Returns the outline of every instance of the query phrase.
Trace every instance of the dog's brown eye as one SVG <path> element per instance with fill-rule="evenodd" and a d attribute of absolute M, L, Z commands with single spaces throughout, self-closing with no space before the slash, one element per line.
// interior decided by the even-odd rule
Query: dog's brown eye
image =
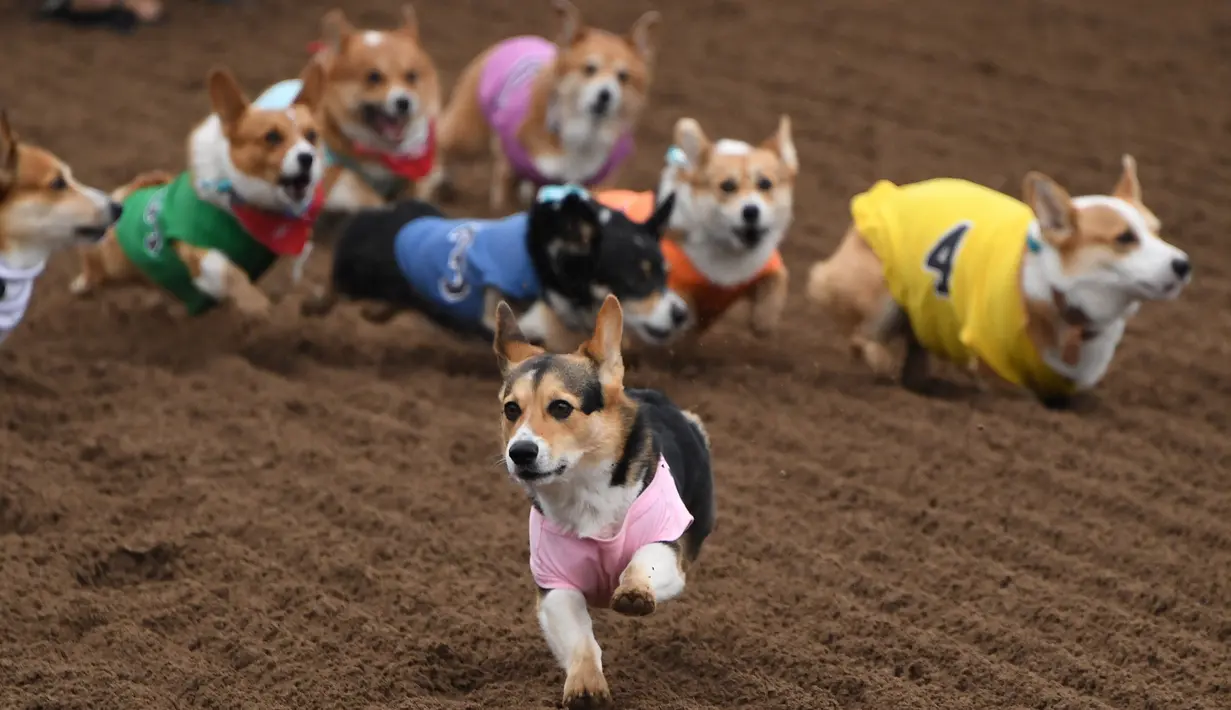
<path fill-rule="evenodd" d="M 417 71 L 411 70 L 406 73 L 404 78 L 406 83 L 412 85 L 416 84 L 418 80 L 419 76 Z"/>
<path fill-rule="evenodd" d="M 318 133 L 314 130 L 309 130 L 304 132 L 304 139 L 310 144 L 315 145 L 318 139 Z"/>
<path fill-rule="evenodd" d="M 1131 230 L 1126 230 L 1126 231 L 1117 236 L 1115 241 L 1121 245 L 1127 246 L 1135 244 L 1138 240 L 1136 234 Z"/>
<path fill-rule="evenodd" d="M 597 64 L 589 63 L 584 68 L 584 73 L 586 77 L 591 77 L 597 74 L 598 70 Z"/>
<path fill-rule="evenodd" d="M 625 84 L 629 81 L 631 77 L 630 73 L 626 70 L 622 70 L 617 73 L 617 79 L 621 84 Z"/>
<path fill-rule="evenodd" d="M 282 143 L 283 139 L 282 133 L 276 129 L 272 129 L 264 135 L 264 139 L 267 144 L 271 146 L 276 146 Z"/>
<path fill-rule="evenodd" d="M 758 190 L 763 191 L 770 191 L 773 187 L 773 183 L 769 179 L 764 177 L 760 177 L 757 181 L 756 185 Z"/>
<path fill-rule="evenodd" d="M 720 183 L 719 188 L 724 192 L 729 194 L 737 191 L 738 187 L 737 181 L 733 179 L 726 179 Z"/>
<path fill-rule="evenodd" d="M 48 184 L 48 188 L 54 191 L 59 191 L 67 189 L 68 185 L 67 181 L 63 175 L 58 175 Z"/>
<path fill-rule="evenodd" d="M 384 80 L 384 76 L 379 70 L 370 70 L 366 76 L 367 83 L 371 85 L 378 85 Z"/>
<path fill-rule="evenodd" d="M 547 410 L 548 414 L 554 418 L 561 421 L 568 418 L 574 410 L 573 406 L 569 403 L 563 400 L 554 400 L 548 405 Z"/>
<path fill-rule="evenodd" d="M 522 413 L 521 408 L 514 402 L 510 401 L 510 402 L 505 403 L 503 410 L 504 415 L 508 421 L 513 422 L 517 421 L 520 417 Z"/>

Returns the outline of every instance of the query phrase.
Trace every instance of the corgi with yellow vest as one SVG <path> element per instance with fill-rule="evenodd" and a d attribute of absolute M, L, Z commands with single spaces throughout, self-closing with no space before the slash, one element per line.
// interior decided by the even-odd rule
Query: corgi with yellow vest
<path fill-rule="evenodd" d="M 1029 390 L 1048 406 L 1064 406 L 1074 393 L 1094 387 L 1106 373 L 1129 320 L 1143 301 L 1174 299 L 1191 279 L 1191 263 L 1187 254 L 1159 237 L 1160 221 L 1143 203 L 1134 159 L 1124 155 L 1121 178 L 1111 196 L 1071 196 L 1049 177 L 1033 171 L 1024 178 L 1024 202 L 977 184 L 957 179 L 936 179 L 900 186 L 882 180 L 850 202 L 853 222 L 832 258 L 812 266 L 806 292 L 844 329 L 854 351 L 880 376 L 892 377 L 897 365 L 886 346 L 897 338 L 908 346 L 898 374 L 904 386 L 918 391 L 927 384 L 927 357 L 930 353 L 997 380 Z"/>

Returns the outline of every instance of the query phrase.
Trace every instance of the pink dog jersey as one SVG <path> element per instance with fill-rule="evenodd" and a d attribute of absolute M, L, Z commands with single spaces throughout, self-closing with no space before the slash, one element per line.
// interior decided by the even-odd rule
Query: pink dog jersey
<path fill-rule="evenodd" d="M 638 549 L 651 543 L 676 541 L 694 521 L 679 494 L 669 467 L 664 459 L 660 457 L 656 473 L 649 485 L 632 504 L 618 533 L 609 538 L 583 538 L 561 530 L 532 507 L 529 522 L 530 548 L 530 566 L 535 583 L 544 590 L 567 589 L 581 591 L 591 606 L 606 607 L 619 583 L 619 577 Z"/>
<path fill-rule="evenodd" d="M 522 36 L 506 40 L 497 45 L 487 59 L 480 77 L 479 98 L 483 113 L 497 135 L 516 175 L 539 186 L 560 181 L 560 176 L 545 176 L 536 167 L 532 158 L 518 139 L 517 132 L 524 121 L 530 104 L 532 84 L 544 66 L 554 61 L 558 46 L 544 38 L 533 36 Z M 595 174 L 581 181 L 588 187 L 599 182 L 616 166 L 625 160 L 633 152 L 633 140 L 631 134 L 625 134 L 618 139 L 606 161 Z"/>

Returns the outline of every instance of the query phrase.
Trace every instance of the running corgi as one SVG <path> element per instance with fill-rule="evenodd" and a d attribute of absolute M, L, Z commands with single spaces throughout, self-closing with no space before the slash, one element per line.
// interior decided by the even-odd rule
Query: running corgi
<path fill-rule="evenodd" d="M 653 35 L 661 17 L 653 10 L 642 15 L 624 37 L 586 25 L 579 10 L 567 0 L 552 0 L 561 24 L 555 42 L 538 36 L 522 36 L 505 40 L 484 51 L 464 69 L 441 118 L 440 145 L 442 157 L 449 160 L 491 150 L 493 165 L 490 189 L 491 210 L 504 212 L 514 189 L 525 203 L 535 188 L 546 184 L 577 183 L 588 187 L 604 182 L 634 151 L 633 131 L 645 106 L 652 78 L 655 44 Z"/>
<path fill-rule="evenodd" d="M 954 179 L 935 179 L 899 187 L 883 179 L 851 201 L 852 223 L 833 257 L 812 267 L 806 292 L 841 326 L 855 352 L 879 375 L 892 377 L 897 366 L 886 346 L 893 339 L 905 340 L 908 349 L 899 370 L 902 384 L 914 390 L 927 385 L 927 353 L 964 365 L 983 375 L 1033 392 L 1046 406 L 1065 406 L 1076 392 L 1093 388 L 1106 373 L 1129 320 L 1145 300 L 1173 300 L 1191 279 L 1191 263 L 1186 253 L 1158 237 L 1160 221 L 1144 204 L 1135 159 L 1125 154 L 1120 178 L 1111 196 L 1072 196 L 1049 177 L 1033 171 L 1023 179 L 1024 202 L 971 182 Z"/>

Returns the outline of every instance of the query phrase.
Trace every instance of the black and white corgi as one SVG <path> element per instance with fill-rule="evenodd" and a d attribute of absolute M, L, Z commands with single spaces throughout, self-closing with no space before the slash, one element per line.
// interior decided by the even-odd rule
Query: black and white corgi
<path fill-rule="evenodd" d="M 345 225 L 334 251 L 331 278 L 326 288 L 303 303 L 303 315 L 322 316 L 341 298 L 369 301 L 361 314 L 370 321 L 383 322 L 402 310 L 417 310 L 450 330 L 490 337 L 494 331 L 496 305 L 503 300 L 520 304 L 524 313 L 520 324 L 529 337 L 553 350 L 574 348 L 592 327 L 603 298 L 612 292 L 629 304 L 631 330 L 650 345 L 666 342 L 689 320 L 685 302 L 666 287 L 666 268 L 658 245 L 675 202 L 669 198 L 644 223 L 634 222 L 619 211 L 600 206 L 586 190 L 575 186 L 544 186 L 531 210 L 499 219 L 449 219 L 430 203 L 414 200 L 398 202 L 390 209 L 358 211 Z"/>
<path fill-rule="evenodd" d="M 569 709 L 604 706 L 611 698 L 587 607 L 608 608 L 626 616 L 644 616 L 684 592 L 686 571 L 715 525 L 715 503 L 709 438 L 699 417 L 674 405 L 661 391 L 625 388 L 622 352 L 623 314 L 618 298 L 608 295 L 598 314 L 593 336 L 574 353 L 552 354 L 529 343 L 507 304 L 498 304 L 494 348 L 504 377 L 501 390 L 503 454 L 508 473 L 530 495 L 530 568 L 539 593 L 537 616 L 550 648 L 566 674 L 562 700 Z"/>

